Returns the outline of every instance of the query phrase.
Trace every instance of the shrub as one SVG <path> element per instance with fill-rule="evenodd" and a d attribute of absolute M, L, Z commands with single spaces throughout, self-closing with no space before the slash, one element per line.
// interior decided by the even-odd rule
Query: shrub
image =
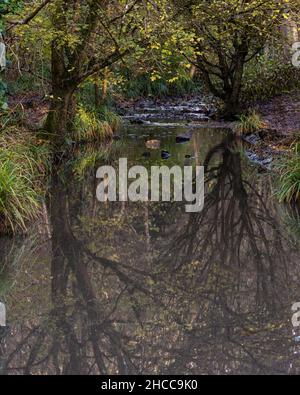
<path fill-rule="evenodd" d="M 101 107 L 97 110 L 97 113 L 100 119 L 108 123 L 114 133 L 116 133 L 121 129 L 122 125 L 122 121 L 119 115 L 118 115 L 107 107 L 105 106 Z"/>
<path fill-rule="evenodd" d="M 260 100 L 268 100 L 278 95 L 291 92 L 300 87 L 300 70 L 285 60 L 270 60 L 265 56 L 261 56 L 254 60 L 247 65 L 245 70 L 242 97 L 242 102 L 247 103 Z"/>
<path fill-rule="evenodd" d="M 201 87 L 197 81 L 195 81 L 188 76 L 181 76 L 170 81 L 165 78 L 161 78 L 154 80 L 148 75 L 142 74 L 123 82 L 122 89 L 122 94 L 129 98 L 151 97 L 160 98 L 165 98 L 171 96 L 182 96 L 187 94 L 200 93 Z"/>

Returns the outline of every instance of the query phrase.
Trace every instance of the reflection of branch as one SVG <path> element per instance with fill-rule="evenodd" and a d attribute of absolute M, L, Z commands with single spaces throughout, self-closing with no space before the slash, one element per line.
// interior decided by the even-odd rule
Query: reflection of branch
<path fill-rule="evenodd" d="M 190 217 L 189 223 L 183 230 L 160 260 L 171 262 L 169 257 L 177 257 L 175 269 L 179 269 L 193 260 L 201 261 L 201 268 L 198 274 L 200 282 L 207 281 L 209 274 L 215 267 L 226 268 L 237 273 L 253 264 L 256 271 L 257 281 L 257 294 L 258 300 L 263 300 L 268 303 L 270 307 L 275 304 L 277 292 L 275 271 L 276 263 L 283 263 L 283 250 L 276 224 L 261 197 L 254 187 L 250 187 L 248 182 L 243 179 L 240 153 L 231 151 L 235 140 L 230 136 L 208 153 L 204 163 L 207 177 L 207 183 L 210 189 L 205 198 L 206 204 L 203 212 Z M 270 243 L 268 234 L 271 230 L 276 238 L 275 243 Z M 274 246 L 274 251 L 270 248 Z M 264 299 L 260 298 L 264 294 Z"/>

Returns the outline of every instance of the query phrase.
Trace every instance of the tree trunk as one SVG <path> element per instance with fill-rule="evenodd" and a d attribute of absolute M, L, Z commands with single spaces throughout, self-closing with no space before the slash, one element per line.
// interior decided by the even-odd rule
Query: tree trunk
<path fill-rule="evenodd" d="M 240 111 L 240 105 L 242 88 L 244 69 L 247 52 L 243 48 L 241 53 L 237 53 L 236 59 L 236 63 L 234 71 L 228 78 L 228 84 L 227 84 L 230 88 L 225 94 L 225 101 L 224 99 L 225 107 L 223 117 L 227 120 L 233 120 Z"/>
<path fill-rule="evenodd" d="M 52 60 L 52 66 L 51 70 L 52 76 L 52 102 L 45 125 L 45 130 L 58 136 L 54 139 L 59 143 L 63 142 L 65 137 L 72 131 L 76 110 L 75 96 L 74 94 L 77 88 L 76 84 L 71 81 L 65 63 L 64 50 L 54 42 L 53 41 L 51 54 Z"/>
<path fill-rule="evenodd" d="M 232 93 L 225 101 L 225 105 L 224 110 L 222 114 L 222 119 L 230 121 L 234 120 L 239 113 L 240 111 L 240 94 L 235 93 L 235 94 Z"/>
<path fill-rule="evenodd" d="M 73 90 L 69 91 L 67 90 L 54 93 L 54 97 L 52 102 L 45 126 L 45 130 L 52 134 L 58 135 L 62 139 L 72 131 L 74 126 L 74 120 L 76 112 L 76 103 Z"/>

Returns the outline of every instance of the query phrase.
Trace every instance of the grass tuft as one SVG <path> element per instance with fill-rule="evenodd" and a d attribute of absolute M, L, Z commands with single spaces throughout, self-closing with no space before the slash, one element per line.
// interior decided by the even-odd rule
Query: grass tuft
<path fill-rule="evenodd" d="M 121 125 L 121 121 L 120 117 L 107 109 L 108 108 L 102 108 L 97 111 L 90 111 L 83 107 L 84 106 L 79 106 L 75 120 L 75 130 L 73 138 L 77 142 L 102 142 L 107 140 L 112 139 L 113 135 L 120 129 Z"/>
<path fill-rule="evenodd" d="M 26 231 L 26 224 L 36 218 L 40 212 L 40 205 L 43 194 L 43 190 L 42 182 L 49 169 L 49 148 L 43 143 L 37 141 L 35 137 L 29 133 L 21 131 L 9 130 L 0 134 L 0 232 L 16 232 L 20 230 Z"/>
<path fill-rule="evenodd" d="M 235 125 L 234 129 L 237 134 L 240 135 L 250 134 L 255 133 L 267 127 L 266 126 L 266 125 L 259 114 L 254 110 L 253 110 L 247 115 L 241 115 Z"/>
<path fill-rule="evenodd" d="M 286 202 L 290 203 L 295 201 L 299 201 L 300 197 L 300 142 L 294 145 L 291 153 L 287 156 L 279 160 L 277 167 L 279 174 L 277 192 L 276 192 L 280 202 Z"/>

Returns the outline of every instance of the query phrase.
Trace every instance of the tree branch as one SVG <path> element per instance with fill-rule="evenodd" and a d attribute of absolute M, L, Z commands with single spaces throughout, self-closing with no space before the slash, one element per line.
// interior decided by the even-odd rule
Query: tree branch
<path fill-rule="evenodd" d="M 10 26 L 7 28 L 7 32 L 16 26 L 18 26 L 25 25 L 29 23 L 53 0 L 44 0 L 35 10 L 24 19 L 20 21 L 10 22 Z"/>

